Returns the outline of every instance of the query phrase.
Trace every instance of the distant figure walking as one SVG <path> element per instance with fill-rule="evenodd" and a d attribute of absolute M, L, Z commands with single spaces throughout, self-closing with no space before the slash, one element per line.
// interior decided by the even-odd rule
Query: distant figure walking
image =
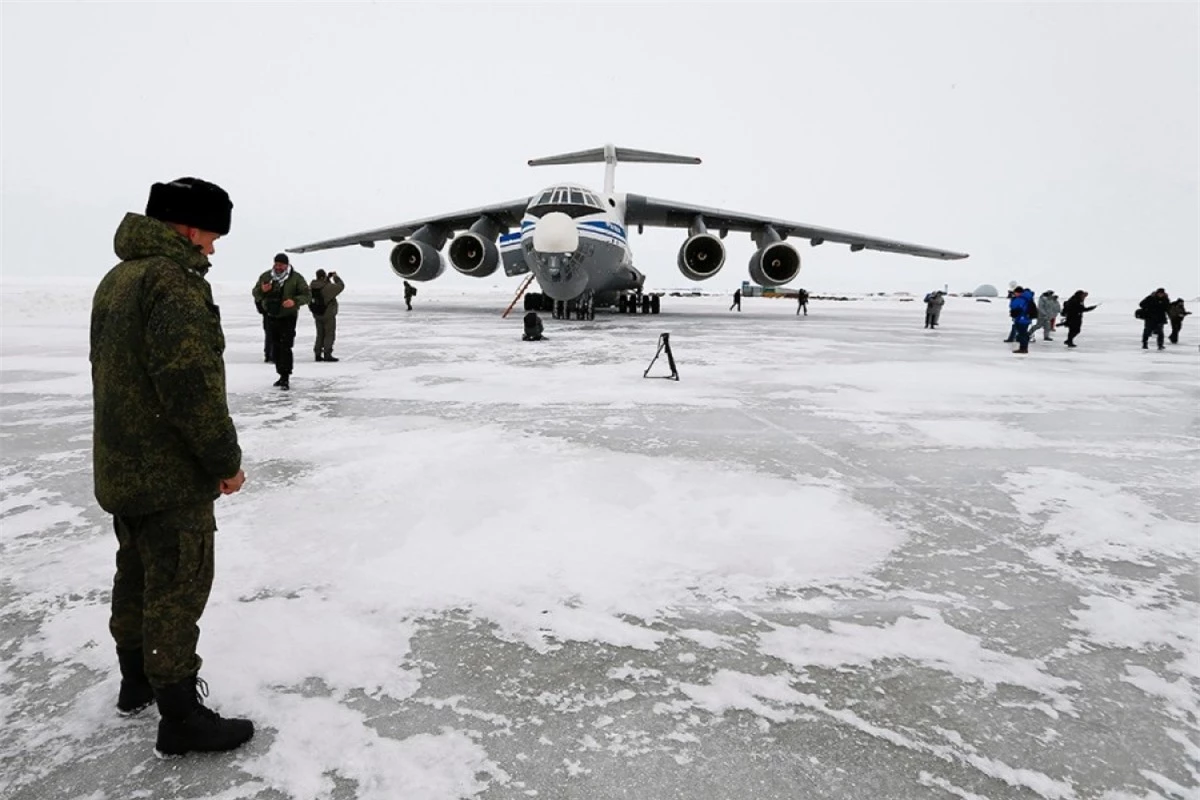
<path fill-rule="evenodd" d="M 404 288 L 404 299 L 407 311 L 412 311 L 412 299 L 417 293 L 417 289 L 406 280 L 403 282 Z"/>
<path fill-rule="evenodd" d="M 800 315 L 802 311 L 804 316 L 808 316 L 808 309 L 809 293 L 804 289 L 799 289 L 797 297 L 798 301 L 797 315 Z"/>
<path fill-rule="evenodd" d="M 729 309 L 732 311 L 735 307 L 740 313 L 741 307 L 742 294 L 740 289 L 736 289 L 733 295 L 733 302 Z"/>
<path fill-rule="evenodd" d="M 1085 304 L 1088 292 L 1079 289 L 1063 306 L 1062 310 L 1068 330 L 1068 335 L 1064 345 L 1070 348 L 1076 347 L 1074 340 L 1080 332 L 1084 313 L 1094 310 L 1096 306 L 1086 306 Z"/>
<path fill-rule="evenodd" d="M 1180 332 L 1184 317 L 1193 313 L 1186 310 L 1183 298 L 1178 298 L 1171 303 L 1167 313 L 1171 328 L 1171 332 L 1169 338 L 1170 343 L 1178 345 Z"/>
<path fill-rule="evenodd" d="M 937 327 L 941 312 L 945 302 L 944 296 L 944 292 L 937 290 L 926 295 L 924 299 L 926 305 L 925 326 L 926 329 L 932 329 Z"/>
<path fill-rule="evenodd" d="M 1052 290 L 1047 290 L 1039 296 L 1037 302 L 1038 318 L 1031 327 L 1029 332 L 1031 340 L 1038 329 L 1042 330 L 1044 341 L 1053 341 L 1050 336 L 1054 323 L 1062 309 L 1057 296 Z"/>
<path fill-rule="evenodd" d="M 1032 290 L 1025 289 L 1019 293 L 1015 292 L 1013 297 L 1010 301 L 1010 315 L 1013 320 L 1013 326 L 1019 348 L 1013 353 L 1028 354 L 1029 332 L 1029 327 L 1032 321 L 1037 315 L 1036 307 Z"/>
<path fill-rule="evenodd" d="M 1006 296 L 1010 304 L 1010 319 L 1011 317 L 1011 300 L 1022 295 L 1024 291 L 1023 287 L 1014 283 L 1010 283 L 1010 286 Z M 1010 343 L 1017 341 L 1017 325 L 1014 318 L 1010 325 L 1010 331 L 1007 338 L 1003 342 Z"/>
<path fill-rule="evenodd" d="M 1142 349 L 1148 349 L 1148 341 L 1151 336 L 1155 336 L 1158 350 L 1165 350 L 1164 337 L 1164 326 L 1167 321 L 1171 302 L 1164 288 L 1160 287 L 1141 301 L 1139 305 L 1143 320 Z"/>

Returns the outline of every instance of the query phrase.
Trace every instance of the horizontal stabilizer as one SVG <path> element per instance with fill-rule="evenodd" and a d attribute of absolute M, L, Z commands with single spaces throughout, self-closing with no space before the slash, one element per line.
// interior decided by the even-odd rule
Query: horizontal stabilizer
<path fill-rule="evenodd" d="M 619 162 L 634 163 L 700 164 L 701 160 L 696 157 L 650 151 L 608 146 L 533 159 L 528 161 L 529 166 L 559 165 L 585 163 Z"/>

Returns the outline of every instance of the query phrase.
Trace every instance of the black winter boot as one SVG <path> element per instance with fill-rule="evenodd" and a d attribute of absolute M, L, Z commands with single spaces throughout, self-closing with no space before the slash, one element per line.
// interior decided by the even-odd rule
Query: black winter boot
<path fill-rule="evenodd" d="M 144 671 L 144 649 L 124 649 L 118 648 L 117 653 L 122 677 L 117 704 L 118 713 L 123 716 L 134 716 L 155 702 L 153 689 Z"/>
<path fill-rule="evenodd" d="M 185 755 L 190 752 L 218 752 L 236 749 L 254 736 L 253 722 L 243 719 L 225 719 L 203 705 L 202 698 L 208 695 L 207 683 L 196 677 L 154 690 L 161 715 L 155 749 L 156 755 L 163 758 Z"/>

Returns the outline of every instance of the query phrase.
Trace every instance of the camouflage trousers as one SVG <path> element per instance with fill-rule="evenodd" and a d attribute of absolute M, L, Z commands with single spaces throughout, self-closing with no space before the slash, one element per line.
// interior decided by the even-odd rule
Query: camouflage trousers
<path fill-rule="evenodd" d="M 314 354 L 323 357 L 332 355 L 336 334 L 336 314 L 328 313 L 321 315 L 314 315 L 316 330 L 316 336 L 314 344 Z"/>
<path fill-rule="evenodd" d="M 214 574 L 214 535 L 216 528 L 213 502 L 179 507 L 143 516 L 114 516 L 114 526 L 119 545 L 113 589 L 110 630 L 118 649 L 143 649 L 145 671 L 152 685 L 159 687 L 179 682 L 197 674 L 202 662 L 196 651 L 199 634 L 198 622 L 208 601 Z"/>

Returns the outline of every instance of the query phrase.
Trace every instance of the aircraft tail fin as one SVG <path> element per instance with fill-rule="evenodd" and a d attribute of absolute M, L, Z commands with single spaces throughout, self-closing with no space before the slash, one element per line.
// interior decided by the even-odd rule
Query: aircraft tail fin
<path fill-rule="evenodd" d="M 619 162 L 663 163 L 682 164 L 701 164 L 701 159 L 695 157 L 659 152 L 608 146 L 532 159 L 528 161 L 528 166 L 558 165 L 584 163 L 600 163 L 614 159 Z"/>
<path fill-rule="evenodd" d="M 533 159 L 528 161 L 529 166 L 559 165 L 585 163 L 606 163 L 605 192 L 611 194 L 613 190 L 613 175 L 617 162 L 680 164 L 700 164 L 701 160 L 695 157 L 659 152 L 616 147 L 610 144 L 601 147 Z"/>

